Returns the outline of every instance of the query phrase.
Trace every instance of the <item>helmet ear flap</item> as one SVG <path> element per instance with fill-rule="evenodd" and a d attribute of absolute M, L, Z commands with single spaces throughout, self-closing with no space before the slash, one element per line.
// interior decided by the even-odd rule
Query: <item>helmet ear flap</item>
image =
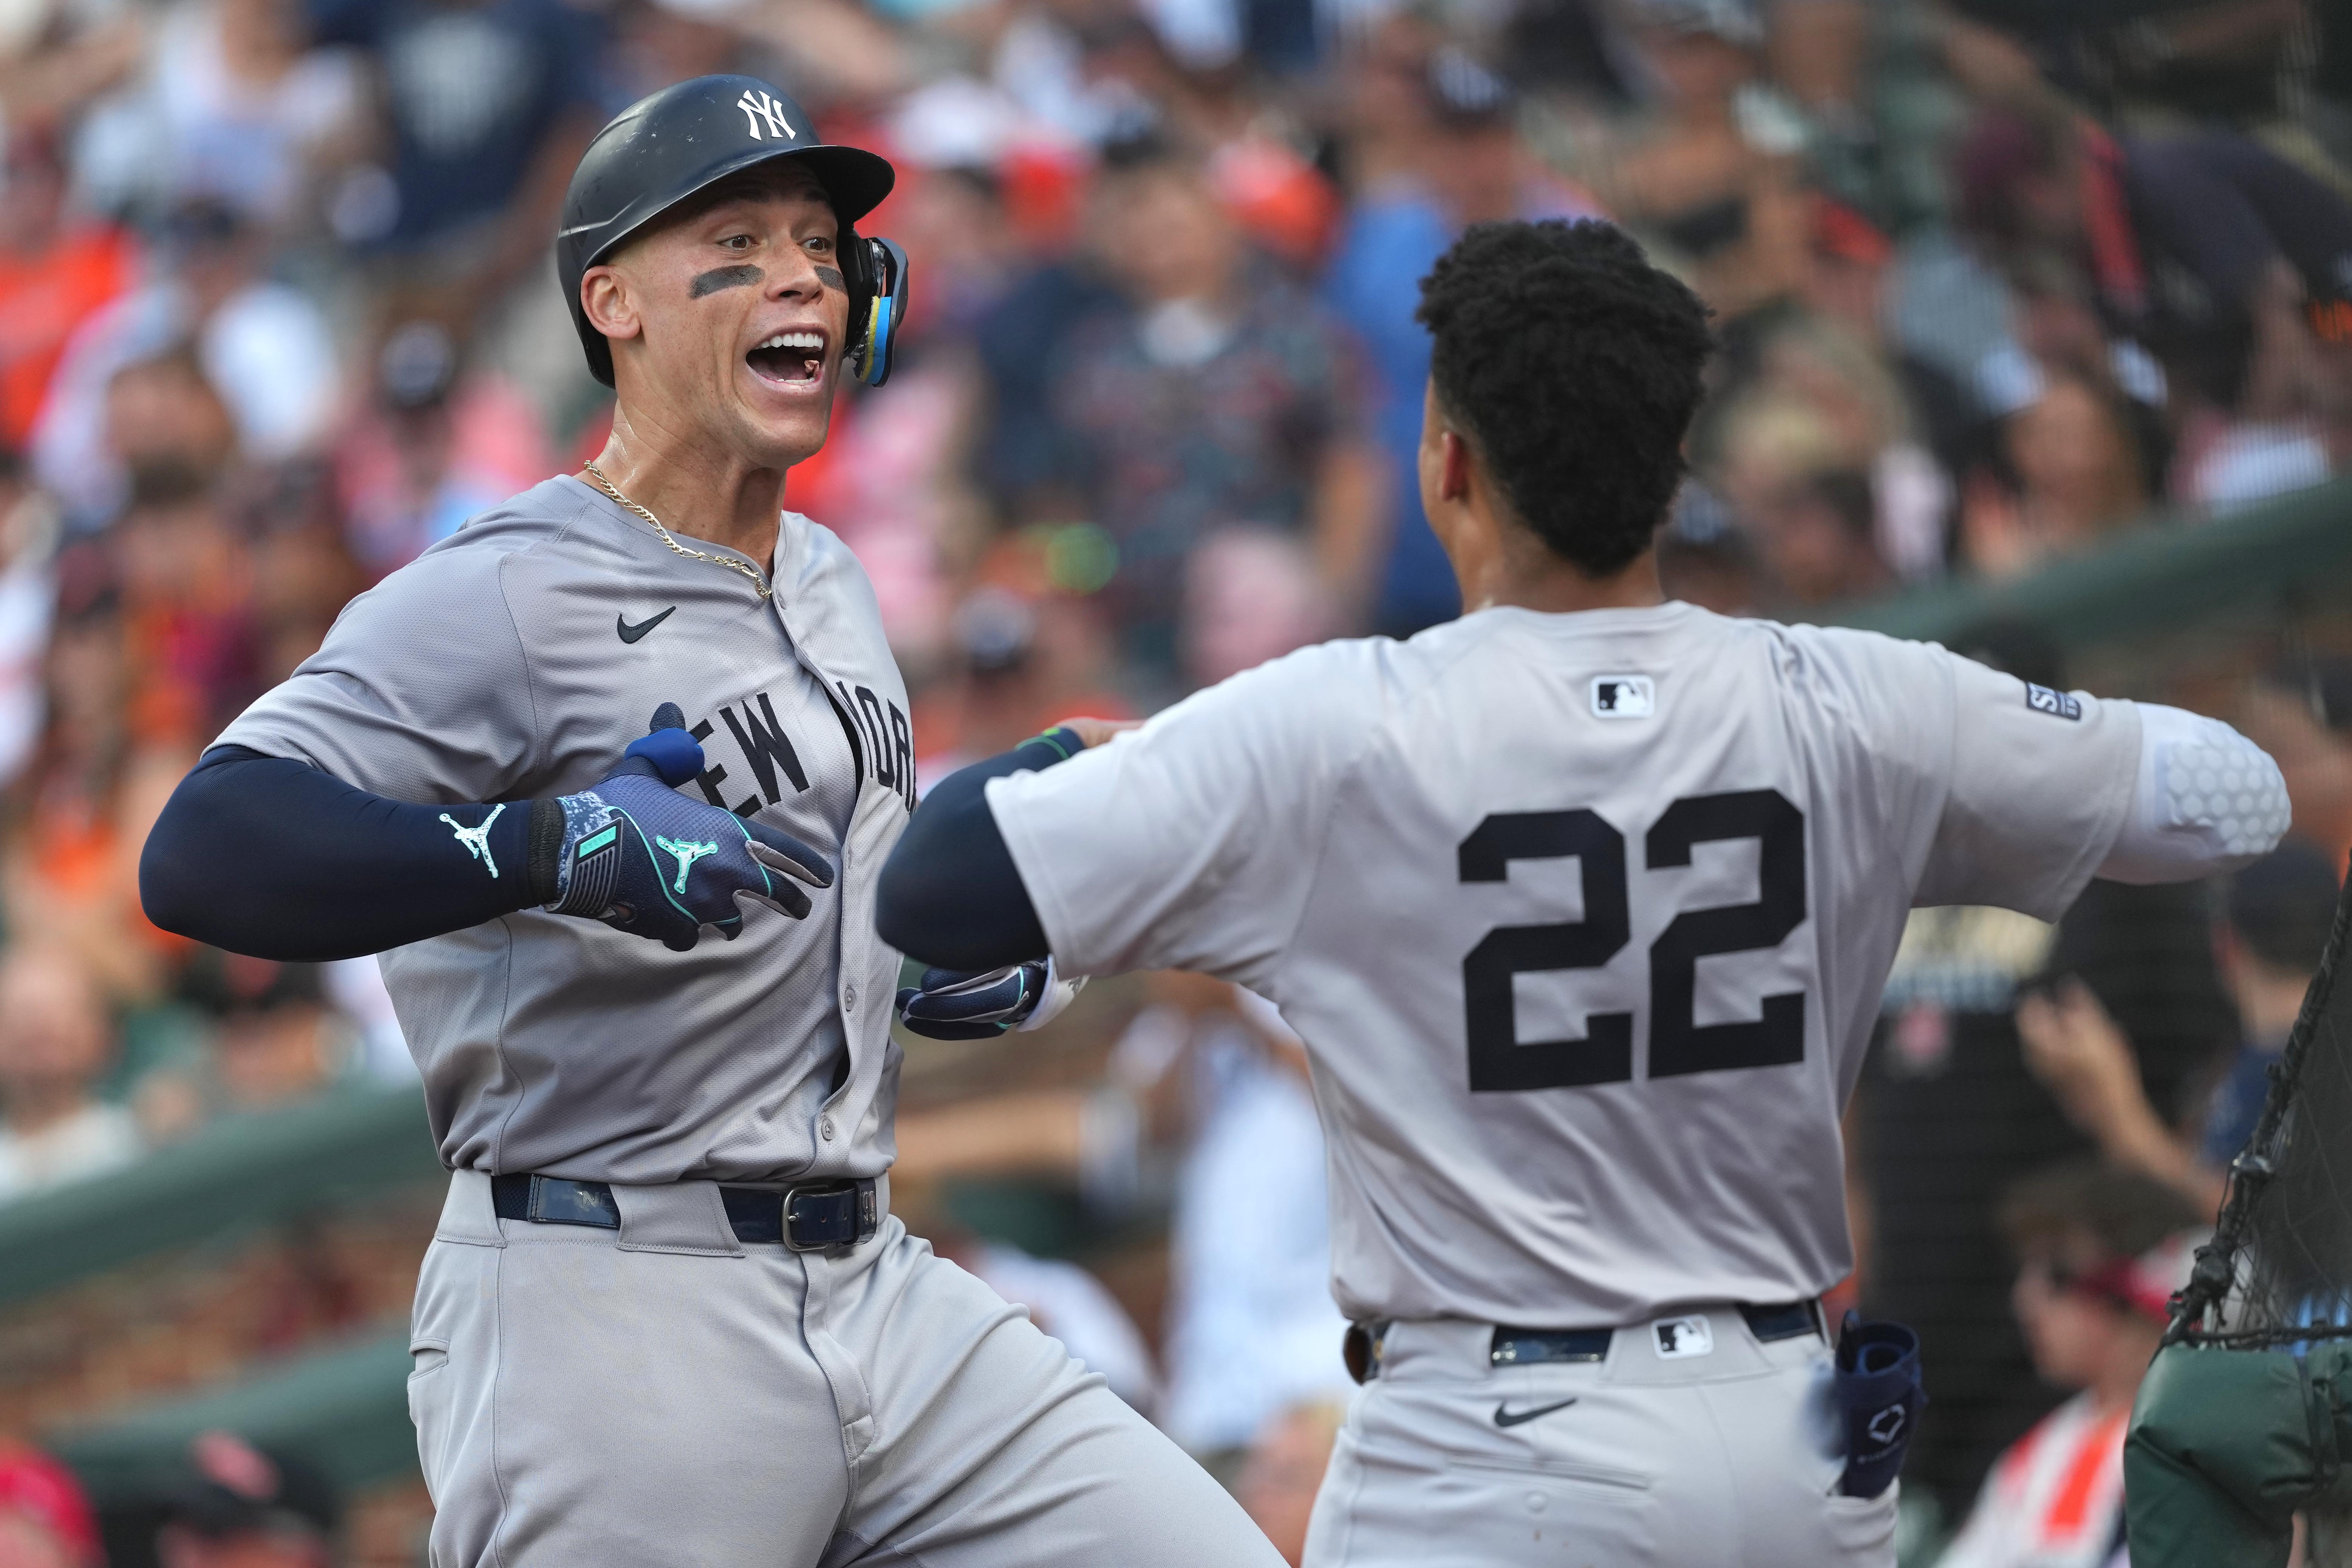
<path fill-rule="evenodd" d="M 844 274 L 849 298 L 850 344 L 844 362 L 856 380 L 867 385 L 882 385 L 889 374 L 894 339 L 904 316 L 908 292 L 908 260 L 904 250 L 890 240 L 864 238 L 851 230 L 844 250 Z"/>
<path fill-rule="evenodd" d="M 843 224 L 836 247 L 851 309 L 849 314 L 852 329 L 853 346 L 865 314 L 863 308 L 873 293 L 872 261 L 867 243 L 850 224 Z"/>

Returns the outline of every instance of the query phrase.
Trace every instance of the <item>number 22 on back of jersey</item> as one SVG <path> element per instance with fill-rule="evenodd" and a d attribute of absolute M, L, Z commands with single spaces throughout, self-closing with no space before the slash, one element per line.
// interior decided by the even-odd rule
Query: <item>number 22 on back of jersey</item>
<path fill-rule="evenodd" d="M 1475 1092 L 1512 1092 L 1632 1081 L 1634 1075 L 1633 1015 L 1630 1010 L 1590 1013 L 1583 1039 L 1523 1042 L 1518 1039 L 1514 980 L 1521 973 L 1591 969 L 1606 964 L 1632 940 L 1631 882 L 1626 837 L 1593 810 L 1579 809 L 1490 814 L 1459 846 L 1459 878 L 1465 884 L 1506 882 L 1510 861 L 1574 858 L 1580 864 L 1583 910 L 1579 921 L 1496 927 L 1463 960 L 1469 1087 Z M 1792 1064 L 1803 1059 L 1807 998 L 1801 990 L 1766 994 L 1755 1019 L 1700 1026 L 1695 1016 L 1698 959 L 1778 947 L 1807 917 L 1804 815 L 1776 789 L 1691 795 L 1675 801 L 1648 830 L 1643 844 L 1644 873 L 1690 866 L 1695 845 L 1749 839 L 1758 846 L 1758 898 L 1749 903 L 1682 910 L 1655 937 L 1648 950 L 1649 1078 Z"/>

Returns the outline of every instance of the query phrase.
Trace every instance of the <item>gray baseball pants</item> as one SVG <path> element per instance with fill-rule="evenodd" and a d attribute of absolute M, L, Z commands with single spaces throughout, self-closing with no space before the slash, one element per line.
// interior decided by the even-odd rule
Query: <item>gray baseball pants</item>
<path fill-rule="evenodd" d="M 1654 1325 L 1618 1330 L 1604 1363 L 1490 1366 L 1490 1327 L 1454 1320 L 1397 1323 L 1387 1331 L 1379 1378 L 1357 1391 L 1312 1518 L 1304 1568 L 1486 1568 L 1540 1563 L 1558 1568 L 1894 1568 L 1896 1489 L 1869 1500 L 1837 1494 L 1843 1447 L 1830 1405 L 1831 1349 L 1816 1335 L 1759 1343 L 1736 1308 L 1702 1309 L 1668 1322 L 1706 1321 L 1711 1350 L 1690 1354 L 1699 1337 L 1683 1331 L 1665 1339 L 1677 1354 L 1661 1356 Z"/>
<path fill-rule="evenodd" d="M 414 1319 L 409 1399 L 436 1512 L 429 1551 L 436 1568 L 824 1568 L 903 1562 L 931 1568 L 1279 1566 L 1279 1558 L 1248 1518 L 1192 1460 L 999 1297 L 888 1218 L 871 1242 L 822 1255 L 737 1241 L 711 1183 L 614 1189 L 619 1231 L 498 1220 L 487 1176 L 457 1173 L 422 1271 Z"/>

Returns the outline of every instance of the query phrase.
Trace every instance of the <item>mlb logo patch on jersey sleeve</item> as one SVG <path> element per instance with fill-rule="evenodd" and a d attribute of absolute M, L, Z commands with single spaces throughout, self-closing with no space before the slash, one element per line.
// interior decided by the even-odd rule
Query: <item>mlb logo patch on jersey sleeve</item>
<path fill-rule="evenodd" d="M 1654 715 L 1655 709 L 1654 683 L 1651 678 L 1643 674 L 1595 676 L 1591 682 L 1591 704 L 1593 716 L 1605 719 L 1645 719 Z"/>
<path fill-rule="evenodd" d="M 2035 711 L 2071 721 L 2079 721 L 2082 713 L 2081 701 L 2074 696 L 2034 683 L 2026 683 L 2026 704 Z"/>

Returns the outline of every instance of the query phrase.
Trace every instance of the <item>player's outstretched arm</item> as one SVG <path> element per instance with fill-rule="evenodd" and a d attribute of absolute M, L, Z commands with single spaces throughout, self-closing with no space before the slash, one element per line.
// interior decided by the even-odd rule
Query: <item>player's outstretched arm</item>
<path fill-rule="evenodd" d="M 615 772 L 589 790 L 563 797 L 443 806 L 412 805 L 370 794 L 305 763 L 234 745 L 214 748 L 177 789 L 150 836 L 140 865 L 142 905 L 158 926 L 228 950 L 283 961 L 320 961 L 375 952 L 534 907 L 595 919 L 684 952 L 709 927 L 730 940 L 740 932 L 744 903 L 758 903 L 799 919 L 812 908 L 799 884 L 829 888 L 833 871 L 820 854 L 789 836 L 681 795 L 672 786 L 701 770 L 700 750 L 666 703 L 651 733 L 632 744 Z"/>
<path fill-rule="evenodd" d="M 1035 909 L 986 802 L 984 786 L 992 778 L 1051 767 L 1126 727 L 1099 721 L 1073 720 L 990 760 L 961 769 L 929 790 L 885 866 L 877 890 L 877 926 L 885 942 L 929 965 L 920 985 L 900 992 L 898 1006 L 908 1029 L 932 1037 L 956 1039 L 985 1037 L 1045 1023 L 1066 1005 L 1084 981 L 1066 982 L 1055 972 Z"/>
<path fill-rule="evenodd" d="M 2230 725 L 2170 707 L 2053 689 L 1927 645 L 1893 643 L 1864 633 L 1811 632 L 1821 668 L 1837 668 L 1847 696 L 1872 732 L 1879 765 L 1870 790 L 1885 789 L 1891 818 L 1911 825 L 1933 823 L 1913 897 L 1915 905 L 1990 904 L 2054 921 L 2094 877 L 2135 884 L 2189 880 L 2236 868 L 2270 851 L 2289 825 L 2291 806 L 2276 763 Z M 1928 792 L 1931 812 L 1917 815 L 1901 796 L 1910 787 Z"/>

